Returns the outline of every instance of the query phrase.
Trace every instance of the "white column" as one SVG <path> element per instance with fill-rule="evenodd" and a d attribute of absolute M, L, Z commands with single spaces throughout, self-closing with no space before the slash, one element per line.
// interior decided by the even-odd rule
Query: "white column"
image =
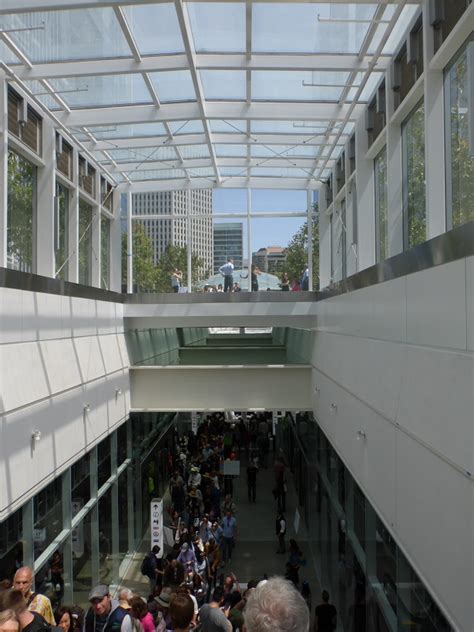
<path fill-rule="evenodd" d="M 320 283 L 320 289 L 328 286 L 331 280 L 331 247 L 330 218 L 327 214 L 326 187 L 324 186 L 320 189 L 319 200 L 319 251 L 320 263 L 319 267 Z"/>
<path fill-rule="evenodd" d="M 250 188 L 248 186 L 247 191 L 247 238 L 248 260 L 248 291 L 251 292 L 252 290 L 252 275 L 251 271 L 252 267 L 252 228 L 251 223 L 252 201 L 252 193 Z"/>
<path fill-rule="evenodd" d="M 426 238 L 430 239 L 446 231 L 446 208 L 445 165 L 444 105 L 444 78 L 442 70 L 431 70 L 429 66 L 434 51 L 433 40 L 433 30 L 429 22 L 429 11 L 425 10 L 423 15 L 424 94 L 425 114 L 425 179 L 426 201 Z"/>
<path fill-rule="evenodd" d="M 121 219 L 120 214 L 121 210 L 120 205 L 120 194 L 115 189 L 112 194 L 112 206 L 114 218 L 110 223 L 110 255 L 109 259 L 110 263 L 110 288 L 112 291 L 121 292 L 121 281 L 122 283 L 121 274 L 122 267 L 121 262 L 122 251 L 121 242 L 122 238 L 121 227 Z"/>
<path fill-rule="evenodd" d="M 55 150 L 55 129 L 50 119 L 44 118 L 42 124 L 42 140 L 44 167 L 37 169 L 36 229 L 36 267 L 35 272 L 40 275 L 51 277 L 55 277 L 55 168 L 56 161 Z"/>
<path fill-rule="evenodd" d="M 132 210 L 132 195 L 131 191 L 127 191 L 127 260 L 127 293 L 133 293 L 133 253 Z"/>
<path fill-rule="evenodd" d="M 388 241 L 389 249 L 388 256 L 393 256 L 403 251 L 403 180 L 402 157 L 402 145 L 401 128 L 400 124 L 387 123 L 387 205 L 388 227 Z M 386 89 L 387 121 L 390 121 L 395 109 L 394 97 L 394 93 L 391 89 L 391 76 L 392 68 L 390 67 L 387 72 L 386 79 Z"/>
<path fill-rule="evenodd" d="M 7 267 L 7 215 L 8 193 L 8 97 L 8 85 L 6 81 L 4 71 L 0 70 L 0 168 L 0 267 Z"/>
<path fill-rule="evenodd" d="M 375 263 L 375 223 L 374 200 L 374 174 L 373 159 L 366 158 L 366 154 L 368 149 L 368 143 L 367 132 L 365 126 L 365 117 L 362 115 L 356 123 L 355 133 L 356 135 L 356 180 L 358 199 L 358 241 L 359 245 L 358 250 L 358 267 L 359 271 L 371 266 Z"/>
<path fill-rule="evenodd" d="M 92 250 L 91 275 L 91 285 L 97 287 L 101 287 L 101 225 L 100 202 L 92 206 L 93 219 L 91 228 Z M 95 178 L 95 199 L 100 201 L 100 174 L 98 170 L 96 170 L 94 178 Z"/>
<path fill-rule="evenodd" d="M 73 149 L 73 176 L 74 188 L 70 190 L 69 201 L 68 234 L 68 246 L 69 260 L 67 266 L 67 279 L 71 282 L 78 283 L 79 273 L 79 248 L 78 244 L 79 236 L 79 202 L 78 179 L 78 152 Z"/>
<path fill-rule="evenodd" d="M 308 189 L 307 192 L 307 220 L 308 242 L 307 256 L 308 260 L 309 280 L 308 290 L 311 291 L 313 290 L 313 241 L 312 237 L 313 229 L 312 204 L 312 191 Z"/>
<path fill-rule="evenodd" d="M 189 188 L 187 192 L 186 217 L 187 239 L 187 289 L 189 293 L 192 291 L 192 250 L 193 246 L 192 231 L 192 224 L 191 211 L 192 201 L 191 199 L 192 193 Z"/>

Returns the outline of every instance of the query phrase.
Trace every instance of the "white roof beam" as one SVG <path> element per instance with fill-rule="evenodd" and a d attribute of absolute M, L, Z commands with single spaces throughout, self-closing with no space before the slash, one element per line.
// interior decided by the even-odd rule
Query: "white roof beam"
<path fill-rule="evenodd" d="M 121 6 L 124 4 L 123 0 L 22 0 L 21 3 L 16 0 L 2 0 L 0 7 L 0 15 L 12 13 L 24 13 L 38 11 L 46 11 L 63 10 L 83 8 L 96 8 Z M 169 2 L 169 0 L 127 0 L 126 4 L 132 6 L 151 4 L 159 4 L 165 2 Z M 313 3 L 315 0 L 259 0 L 260 2 L 281 3 L 291 4 L 292 2 L 303 3 Z M 374 4 L 374 0 L 357 0 L 357 4 Z M 329 0 L 333 4 L 347 4 L 347 0 Z M 213 0 L 221 2 L 246 2 L 246 0 Z M 397 4 L 399 0 L 382 0 L 386 4 Z M 407 0 L 407 4 L 420 4 L 422 0 Z M 208 2 L 210 0 L 193 0 L 200 1 Z"/>
<path fill-rule="evenodd" d="M 195 54 L 195 64 L 197 69 L 242 70 L 298 70 L 338 72 L 366 71 L 373 56 L 367 55 L 360 57 L 354 54 L 307 54 L 285 55 L 279 54 L 269 55 L 253 53 L 250 58 L 245 54 Z M 104 75 L 162 72 L 188 69 L 188 60 L 185 54 L 175 54 L 158 56 L 143 56 L 139 59 L 134 58 L 59 62 L 52 62 L 36 64 L 32 67 L 24 69 L 11 64 L 21 78 L 25 80 L 97 76 Z M 391 60 L 391 55 L 380 58 L 374 70 L 385 71 Z"/>
<path fill-rule="evenodd" d="M 207 102 L 206 107 L 207 118 L 230 120 L 295 121 L 312 121 L 345 120 L 350 110 L 349 120 L 356 120 L 364 111 L 365 105 L 357 104 L 353 107 L 349 104 L 343 104 L 340 108 L 336 103 L 318 102 L 252 102 L 249 106 L 244 102 Z M 67 113 L 58 114 L 58 118 L 62 123 L 71 127 L 76 127 L 100 125 L 111 125 L 174 121 L 185 121 L 201 118 L 201 109 L 196 102 L 164 104 L 159 109 L 154 105 L 140 105 L 77 109 Z"/>
<path fill-rule="evenodd" d="M 155 180 L 134 182 L 130 185 L 124 183 L 119 186 L 119 190 L 137 192 L 164 191 L 204 188 L 236 188 L 240 189 L 248 187 L 256 189 L 306 190 L 307 186 L 307 178 L 303 177 L 299 178 L 263 177 L 244 177 L 227 177 L 218 185 L 212 185 L 208 178 L 194 178 L 191 180 L 180 178 L 164 180 Z M 319 182 L 313 182 L 311 188 L 317 190 L 322 186 Z"/>
<path fill-rule="evenodd" d="M 297 134 L 263 134 L 253 133 L 250 138 L 245 134 L 213 133 L 213 142 L 215 146 L 221 144 L 242 144 L 250 146 L 260 144 L 265 145 L 285 145 L 290 146 L 299 145 L 318 146 L 327 144 L 326 134 L 312 136 Z M 120 139 L 98 140 L 93 144 L 83 143 L 91 150 L 135 149 L 162 146 L 168 138 L 167 134 L 153 137 L 141 138 L 133 137 Z M 206 144 L 206 136 L 202 134 L 185 134 L 175 136 L 165 145 L 173 146 Z M 343 134 L 339 144 L 344 144 L 349 135 Z M 329 142 L 337 135 L 333 133 L 329 138 Z"/>
<path fill-rule="evenodd" d="M 174 0 L 174 4 L 184 45 L 195 92 L 200 115 L 202 122 L 215 175 L 217 182 L 221 181 L 220 175 L 215 152 L 212 141 L 212 137 L 209 122 L 207 119 L 206 108 L 204 97 L 204 93 L 199 72 L 196 68 L 195 57 L 195 48 L 188 13 L 182 0 Z"/>
<path fill-rule="evenodd" d="M 222 168 L 227 167 L 239 167 L 243 168 L 250 167 L 276 167 L 309 169 L 314 166 L 314 158 L 290 157 L 291 164 L 289 164 L 287 158 L 267 157 L 253 157 L 248 161 L 246 157 L 221 157 L 218 162 Z M 134 162 L 120 163 L 116 163 L 114 167 L 107 167 L 111 173 L 118 172 L 125 172 L 130 173 L 137 169 L 138 164 L 140 171 L 151 170 L 166 170 L 172 168 L 182 168 L 180 160 L 173 160 L 159 161 L 152 160 L 141 163 Z M 210 158 L 195 158 L 186 160 L 186 166 L 190 171 L 194 168 L 205 167 L 213 168 Z M 324 161 L 321 157 L 320 162 Z"/>

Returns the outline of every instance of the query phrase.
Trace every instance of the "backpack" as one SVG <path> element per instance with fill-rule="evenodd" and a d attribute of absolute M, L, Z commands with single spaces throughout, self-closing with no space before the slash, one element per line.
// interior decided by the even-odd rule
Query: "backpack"
<path fill-rule="evenodd" d="M 149 576 L 149 574 L 153 572 L 152 563 L 150 558 L 150 554 L 147 554 L 144 558 L 141 564 L 140 570 L 142 574 L 142 575 Z"/>

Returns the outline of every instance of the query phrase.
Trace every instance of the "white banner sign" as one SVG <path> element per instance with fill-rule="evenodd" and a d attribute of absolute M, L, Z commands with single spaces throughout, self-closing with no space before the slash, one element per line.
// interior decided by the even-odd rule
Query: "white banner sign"
<path fill-rule="evenodd" d="M 192 411 L 194 412 L 191 412 L 191 428 L 194 435 L 198 434 L 197 433 L 198 427 L 198 414 L 196 411 Z"/>
<path fill-rule="evenodd" d="M 163 557 L 163 503 L 162 499 L 153 499 L 150 504 L 151 536 L 151 549 L 157 544 L 160 548 L 159 556 Z"/>

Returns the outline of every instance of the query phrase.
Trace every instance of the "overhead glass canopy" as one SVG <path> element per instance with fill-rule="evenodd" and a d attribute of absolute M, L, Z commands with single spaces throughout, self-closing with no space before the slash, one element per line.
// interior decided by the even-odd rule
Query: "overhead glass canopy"
<path fill-rule="evenodd" d="M 272 187 L 283 178 L 288 189 L 318 188 L 340 155 L 366 105 L 371 100 L 419 7 L 417 0 L 408 0 L 402 9 L 399 0 L 340 2 L 205 2 L 134 0 L 20 0 L 8 0 L 0 5 L 0 59 L 8 66 L 7 75 L 13 86 L 20 85 L 59 120 L 90 152 L 116 182 L 132 181 L 134 190 L 138 190 L 177 188 L 185 178 L 189 186 Z"/>

